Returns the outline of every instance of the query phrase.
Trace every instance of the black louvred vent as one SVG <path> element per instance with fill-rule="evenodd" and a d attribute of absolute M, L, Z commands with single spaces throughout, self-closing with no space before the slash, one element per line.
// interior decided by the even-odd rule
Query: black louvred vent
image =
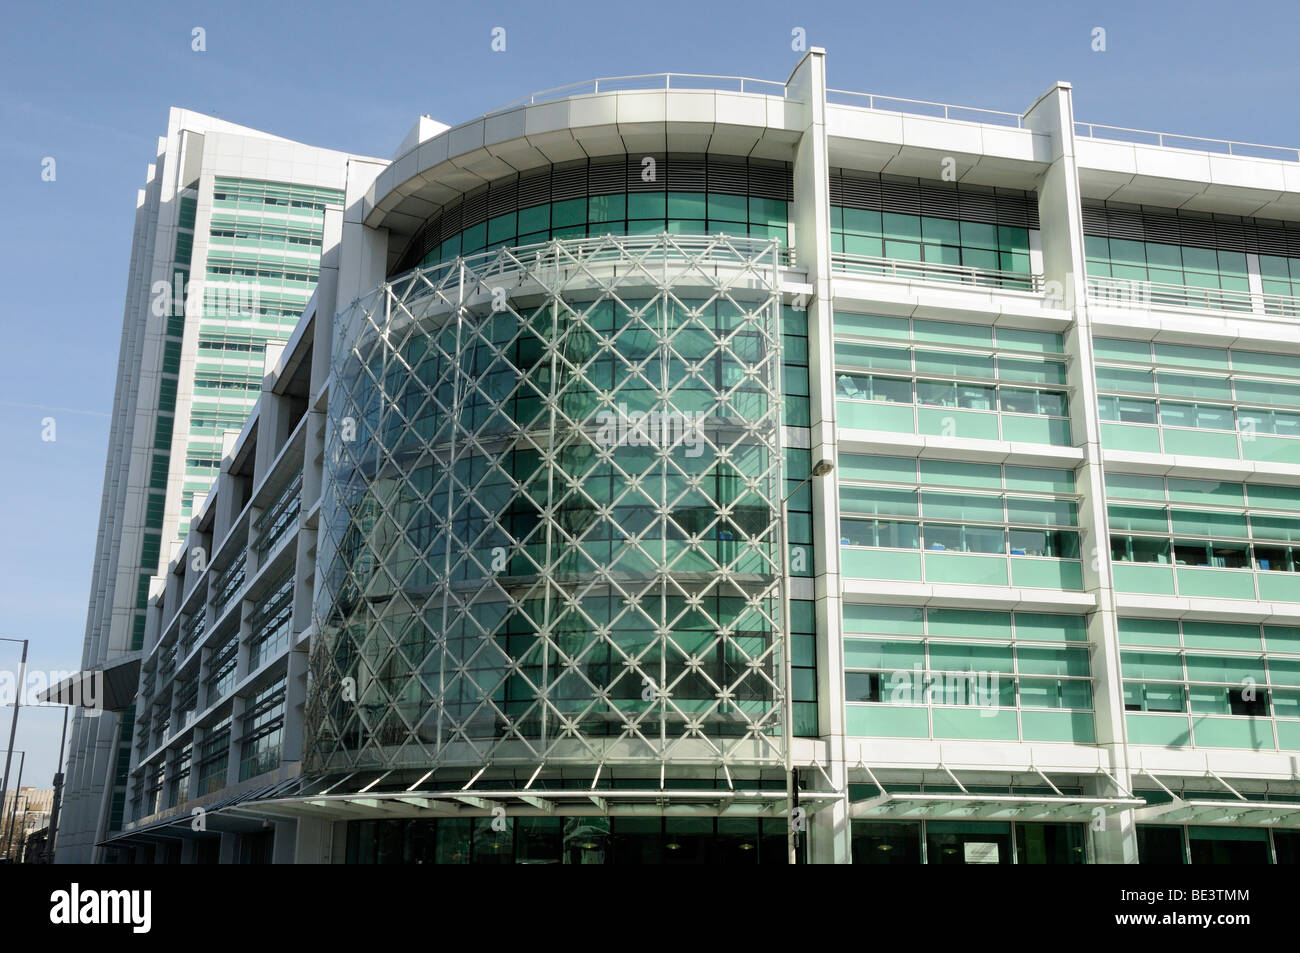
<path fill-rule="evenodd" d="M 1175 217 L 1159 215 L 1144 215 L 1142 220 L 1144 241 L 1148 241 L 1173 244 L 1182 244 L 1181 222 Z"/>
<path fill-rule="evenodd" d="M 626 190 L 630 193 L 665 191 L 665 175 L 666 155 L 659 153 L 642 153 L 627 156 L 626 169 Z"/>
<path fill-rule="evenodd" d="M 708 164 L 708 190 L 728 194 L 745 195 L 748 189 L 748 168 L 745 160 L 726 157 L 710 157 Z"/>
<path fill-rule="evenodd" d="M 842 195 L 840 204 L 846 207 L 864 210 L 880 211 L 883 202 L 882 189 L 879 177 L 869 177 L 846 172 L 841 178 Z"/>
<path fill-rule="evenodd" d="M 1290 253 L 1288 249 L 1288 232 L 1284 227 L 1269 225 L 1257 225 L 1255 230 L 1258 254 L 1277 256 L 1288 256 Z"/>
<path fill-rule="evenodd" d="M 1216 222 L 1214 226 L 1215 245 L 1218 249 L 1239 252 L 1255 251 L 1258 247 L 1254 227 L 1248 228 L 1240 223 Z"/>
<path fill-rule="evenodd" d="M 704 155 L 692 155 L 670 154 L 661 170 L 664 175 L 667 190 L 677 192 L 704 192 L 707 188 L 707 165 Z"/>
<path fill-rule="evenodd" d="M 590 195 L 605 195 L 621 193 L 625 187 L 625 159 L 622 155 L 615 157 L 604 157 L 591 160 L 588 169 L 588 187 Z"/>
<path fill-rule="evenodd" d="M 749 166 L 749 195 L 756 197 L 788 201 L 792 199 L 792 169 L 786 164 L 752 159 Z"/>
<path fill-rule="evenodd" d="M 1213 222 L 1208 220 L 1181 219 L 1179 223 L 1179 231 L 1181 238 L 1180 244 L 1204 248 L 1217 248 L 1217 231 Z"/>
<path fill-rule="evenodd" d="M 487 188 L 483 187 L 466 196 L 462 205 L 462 228 L 470 228 L 486 221 L 487 215 Z"/>
<path fill-rule="evenodd" d="M 931 183 L 919 183 L 917 189 L 920 213 L 922 216 L 955 219 L 959 217 L 958 193 L 955 187 Z"/>
<path fill-rule="evenodd" d="M 518 183 L 519 208 L 527 208 L 537 205 L 549 203 L 550 194 L 550 167 L 524 173 L 520 177 Z"/>
<path fill-rule="evenodd" d="M 1144 240 L 1144 234 L 1143 219 L 1140 213 L 1134 210 L 1112 210 L 1108 216 L 1108 225 L 1110 237 L 1139 241 Z"/>
<path fill-rule="evenodd" d="M 881 210 L 887 212 L 914 215 L 920 214 L 920 204 L 919 189 L 917 180 L 897 180 L 882 178 L 881 183 Z"/>
<path fill-rule="evenodd" d="M 587 163 L 584 159 L 579 161 L 555 166 L 552 173 L 551 202 L 558 202 L 586 196 Z"/>
<path fill-rule="evenodd" d="M 1082 210 L 1082 223 L 1086 235 L 1106 235 L 1107 217 L 1105 209 L 1100 207 L 1085 205 Z"/>
<path fill-rule="evenodd" d="M 1019 190 L 998 189 L 995 196 L 997 204 L 998 224 L 1026 228 L 1039 228 L 1036 196 Z"/>
<path fill-rule="evenodd" d="M 489 219 L 515 211 L 518 207 L 518 178 L 492 183 L 488 195 L 488 205 L 487 212 Z"/>
<path fill-rule="evenodd" d="M 1084 233 L 1092 236 L 1171 244 L 1222 251 L 1300 257 L 1300 228 L 1290 228 L 1287 223 L 1173 209 L 1112 204 L 1090 199 L 1084 206 Z"/>
<path fill-rule="evenodd" d="M 998 199 L 992 190 L 986 190 L 962 189 L 958 194 L 959 217 L 965 221 L 987 224 L 997 224 L 999 211 Z"/>
<path fill-rule="evenodd" d="M 439 242 L 445 241 L 457 234 L 463 229 L 463 202 L 458 202 L 446 211 L 442 217 L 442 227 Z"/>

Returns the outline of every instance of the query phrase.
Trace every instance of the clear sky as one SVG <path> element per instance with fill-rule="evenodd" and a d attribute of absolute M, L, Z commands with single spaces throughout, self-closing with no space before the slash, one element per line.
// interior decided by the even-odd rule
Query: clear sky
<path fill-rule="evenodd" d="M 1300 147 L 1295 95 L 1300 17 L 1282 2 L 960 3 L 929 0 L 907 3 L 662 0 L 655 2 L 412 3 L 126 2 L 85 6 L 52 2 L 8 4 L 0 16 L 0 284 L 4 374 L 0 379 L 0 611 L 0 636 L 32 639 L 29 667 L 41 671 L 75 668 L 80 663 L 136 197 L 173 104 L 307 143 L 376 156 L 389 156 L 421 113 L 452 125 L 539 90 L 596 77 L 674 71 L 784 80 L 797 60 L 790 31 L 802 26 L 809 44 L 827 48 L 829 81 L 834 88 L 1022 112 L 1055 80 L 1073 82 L 1078 120 L 1209 137 Z M 23 782 L 48 787 L 55 769 L 61 712 L 48 709 L 22 712 L 17 747 L 30 751 Z M 18 646 L 0 642 L 0 672 L 16 669 Z M 206 30 L 206 52 L 190 49 L 194 27 Z M 493 28 L 506 29 L 506 51 L 491 50 Z M 42 440 L 42 418 L 55 418 L 54 441 Z M 1106 51 L 1092 50 L 1095 27 L 1105 28 Z M 55 158 L 55 181 L 42 181 L 44 158 Z M 0 710 L 0 748 L 7 737 L 9 709 Z"/>

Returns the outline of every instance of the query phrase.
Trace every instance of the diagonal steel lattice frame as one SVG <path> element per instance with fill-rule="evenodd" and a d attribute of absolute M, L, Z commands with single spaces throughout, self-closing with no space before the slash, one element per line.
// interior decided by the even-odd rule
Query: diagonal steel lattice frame
<path fill-rule="evenodd" d="M 666 235 L 563 240 L 478 255 L 405 274 L 355 302 L 336 318 L 317 561 L 316 621 L 306 713 L 305 771 L 318 774 L 493 764 L 566 765 L 617 764 L 778 765 L 782 762 L 781 499 L 783 472 L 779 269 L 785 255 L 778 240 Z M 650 515 L 628 526 L 628 513 Z"/>

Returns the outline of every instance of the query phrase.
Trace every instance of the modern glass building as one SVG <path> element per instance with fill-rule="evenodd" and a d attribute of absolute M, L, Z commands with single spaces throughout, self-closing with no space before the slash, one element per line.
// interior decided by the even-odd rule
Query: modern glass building
<path fill-rule="evenodd" d="M 1069 85 L 1058 83 L 1020 115 L 830 90 L 822 50 L 810 51 L 783 84 L 705 76 L 594 82 L 539 95 L 451 128 L 421 118 L 391 161 L 348 159 L 341 180 L 285 194 L 323 216 L 315 233 L 280 211 L 273 223 L 196 219 L 212 246 L 205 265 L 255 276 L 285 312 L 298 306 L 287 289 L 316 285 L 283 344 L 265 345 L 260 384 L 239 351 L 246 329 L 196 330 L 256 403 L 223 433 L 225 404 L 189 411 L 191 445 L 222 448 L 214 486 L 184 510 L 189 472 L 177 478 L 178 545 L 149 587 L 134 698 L 123 699 L 123 821 L 102 840 L 118 860 L 379 863 L 788 863 L 856 863 L 1294 863 L 1300 850 L 1300 565 L 1300 259 L 1300 153 L 1147 134 L 1075 122 Z M 212 178 L 236 209 L 253 192 Z"/>

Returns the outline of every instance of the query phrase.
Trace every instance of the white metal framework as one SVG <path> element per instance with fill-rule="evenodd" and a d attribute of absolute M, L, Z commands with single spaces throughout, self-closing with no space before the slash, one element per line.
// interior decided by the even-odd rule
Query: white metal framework
<path fill-rule="evenodd" d="M 501 764 L 780 764 L 779 559 L 780 415 L 779 242 L 665 235 L 560 241 L 492 252 L 404 275 L 354 304 L 337 322 L 320 555 L 322 571 L 307 727 L 308 772 Z"/>

